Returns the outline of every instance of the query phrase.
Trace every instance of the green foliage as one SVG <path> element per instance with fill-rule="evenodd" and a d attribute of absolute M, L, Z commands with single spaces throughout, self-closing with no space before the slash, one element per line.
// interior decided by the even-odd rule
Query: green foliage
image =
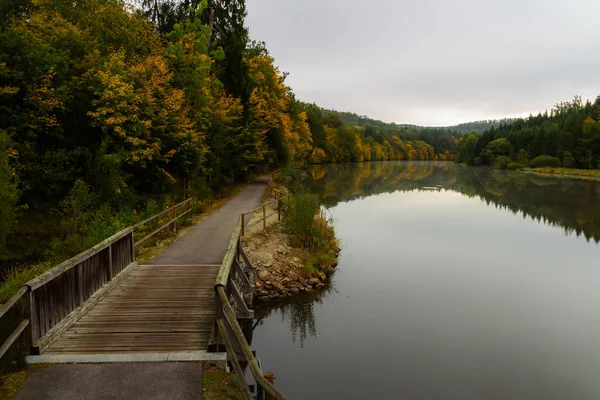
<path fill-rule="evenodd" d="M 561 164 L 559 159 L 556 157 L 554 157 L 546 155 L 541 155 L 531 160 L 529 164 L 531 168 L 548 167 L 560 167 Z"/>
<path fill-rule="evenodd" d="M 503 138 L 509 141 L 517 151 L 524 150 L 533 158 L 543 155 L 554 157 L 562 157 L 564 163 L 565 154 L 570 154 L 567 158 L 568 166 L 588 169 L 597 167 L 597 163 L 600 158 L 600 96 L 593 102 L 588 101 L 584 103 L 580 97 L 576 96 L 572 101 L 558 103 L 552 110 L 537 114 L 525 119 L 518 119 L 509 124 L 503 124 L 498 127 L 494 127 L 483 133 L 477 147 L 483 151 L 491 142 Z M 490 160 L 484 160 L 487 164 Z"/>
<path fill-rule="evenodd" d="M 517 162 L 510 162 L 506 167 L 506 169 L 511 170 L 518 170 L 528 167 L 526 166 L 528 165 Z"/>
<path fill-rule="evenodd" d="M 493 163 L 494 168 L 501 169 L 506 169 L 509 164 L 513 163 L 513 160 L 509 157 L 503 155 L 495 157 L 494 164 Z"/>
<path fill-rule="evenodd" d="M 526 165 L 529 163 L 529 154 L 524 149 L 520 149 L 517 154 L 516 158 L 516 162 L 521 164 Z"/>
<path fill-rule="evenodd" d="M 477 132 L 472 132 L 467 134 L 460 138 L 458 145 L 456 160 L 459 163 L 465 163 L 469 165 L 476 165 L 476 158 L 478 158 L 477 146 L 479 142 L 480 137 Z"/>
<path fill-rule="evenodd" d="M 508 139 L 504 138 L 499 138 L 487 144 L 485 148 L 481 151 L 480 156 L 486 164 L 494 165 L 497 158 L 502 156 L 503 157 L 509 157 L 513 154 L 514 150 L 512 145 Z"/>
<path fill-rule="evenodd" d="M 17 182 L 17 177 L 14 170 L 10 164 L 10 159 L 17 157 L 12 149 L 10 140 L 5 132 L 0 131 L 0 260 L 2 260 L 6 246 L 6 241 L 13 229 L 16 221 L 16 204 L 18 199 Z"/>
<path fill-rule="evenodd" d="M 320 207 L 319 199 L 318 195 L 309 193 L 299 193 L 291 196 L 289 200 L 289 212 L 285 219 L 285 227 L 286 233 L 290 234 L 293 240 L 293 245 L 299 247 L 313 249 L 319 247 L 321 233 L 318 225 L 316 219 L 317 214 L 319 213 Z"/>
<path fill-rule="evenodd" d="M 567 151 L 566 150 L 563 154 L 563 160 L 562 165 L 566 168 L 573 168 L 575 165 L 576 161 L 571 152 Z"/>

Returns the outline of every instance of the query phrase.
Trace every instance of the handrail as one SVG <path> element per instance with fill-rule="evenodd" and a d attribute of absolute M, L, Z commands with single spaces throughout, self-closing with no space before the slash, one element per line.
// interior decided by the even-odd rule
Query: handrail
<path fill-rule="evenodd" d="M 86 303 L 107 284 L 120 276 L 123 271 L 135 264 L 135 246 L 178 220 L 192 211 L 190 198 L 145 220 L 120 231 L 92 247 L 61 263 L 27 282 L 4 304 L 0 308 L 0 318 L 4 317 L 20 300 L 23 313 L 23 320 L 0 347 L 0 359 L 23 332 L 34 355 L 42 351 L 78 318 L 71 317 L 81 311 L 84 303 Z M 135 244 L 133 236 L 135 229 L 160 217 L 172 211 L 176 217 Z M 179 215 L 179 208 L 187 205 L 191 206 Z"/>
<path fill-rule="evenodd" d="M 223 337 L 229 357 L 232 361 L 236 374 L 242 383 L 246 381 L 241 369 L 236 367 L 237 359 L 237 355 L 231 342 L 230 337 L 226 337 L 227 333 L 223 321 L 226 321 L 233 333 L 233 337 L 240 348 L 254 378 L 258 385 L 275 400 L 287 400 L 287 397 L 282 393 L 270 382 L 261 374 L 261 370 L 247 340 L 243 333 L 229 299 L 226 289 L 233 288 L 232 292 L 236 293 L 236 286 L 232 280 L 232 269 L 235 261 L 237 266 L 236 271 L 240 271 L 238 257 L 241 253 L 243 259 L 247 260 L 240 248 L 240 242 L 242 234 L 242 217 L 240 216 L 237 227 L 232 236 L 226 253 L 216 279 L 215 284 L 215 290 L 217 309 L 216 324 L 219 331 Z"/>
<path fill-rule="evenodd" d="M 72 268 L 85 260 L 107 248 L 114 243 L 133 232 L 133 227 L 129 227 L 124 229 L 110 237 L 97 244 L 91 248 L 82 252 L 58 265 L 26 283 L 25 286 L 28 286 L 32 290 L 36 289 Z"/>
<path fill-rule="evenodd" d="M 192 199 L 193 198 L 189 198 L 159 213 L 140 222 L 139 222 L 131 227 L 136 228 L 161 216 L 165 214 L 170 211 L 172 211 L 177 208 L 191 201 Z"/>
<path fill-rule="evenodd" d="M 287 398 L 284 394 L 279 391 L 275 386 L 265 379 L 261 372 L 260 368 L 256 359 L 253 354 L 251 349 L 239 325 L 234 312 L 225 293 L 223 286 L 218 286 L 217 291 L 223 306 L 223 311 L 226 319 L 232 329 L 236 339 L 240 345 L 241 349 L 256 382 L 270 395 L 277 400 L 286 400 Z"/>
<path fill-rule="evenodd" d="M 0 309 L 0 318 L 2 318 L 21 298 L 28 290 L 27 286 L 22 286 Z"/>
<path fill-rule="evenodd" d="M 0 347 L 0 357 L 1 359 L 8 350 L 25 330 L 29 324 L 29 320 L 25 319 L 16 327 L 8 338 L 4 342 Z M 24 295 L 28 292 L 29 288 L 23 285 L 0 309 L 0 319 L 15 305 L 19 302 Z"/>

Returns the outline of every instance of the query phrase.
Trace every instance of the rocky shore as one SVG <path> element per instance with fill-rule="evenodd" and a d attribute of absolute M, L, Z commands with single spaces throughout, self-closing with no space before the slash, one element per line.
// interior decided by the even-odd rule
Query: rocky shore
<path fill-rule="evenodd" d="M 265 302 L 283 299 L 303 292 L 307 292 L 324 287 L 330 275 L 334 272 L 338 261 L 330 265 L 308 266 L 304 264 L 307 257 L 307 250 L 290 247 L 288 235 L 278 231 L 276 226 L 265 233 L 256 233 L 248 237 L 245 242 L 245 250 L 253 265 L 256 291 L 254 297 L 254 302 Z M 335 249 L 336 256 L 340 249 Z"/>

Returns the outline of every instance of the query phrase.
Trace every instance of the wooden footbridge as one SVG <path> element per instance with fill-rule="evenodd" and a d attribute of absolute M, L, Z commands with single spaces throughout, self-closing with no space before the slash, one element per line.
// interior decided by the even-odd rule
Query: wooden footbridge
<path fill-rule="evenodd" d="M 21 306 L 23 320 L 0 348 L 0 358 L 22 334 L 32 354 L 27 359 L 29 363 L 69 362 L 227 361 L 239 378 L 249 384 L 243 386 L 247 398 L 262 398 L 266 393 L 276 399 L 286 398 L 263 375 L 241 327 L 252 323 L 253 313 L 246 301 L 253 293 L 251 264 L 244 252 L 241 241 L 242 221 L 238 219 L 222 263 L 217 265 L 175 263 L 138 265 L 135 248 L 165 229 L 176 229 L 178 220 L 192 213 L 191 199 L 120 232 L 25 284 L 0 310 L 0 318 L 14 306 Z M 146 224 L 156 224 L 156 229 L 136 240 L 136 229 Z"/>

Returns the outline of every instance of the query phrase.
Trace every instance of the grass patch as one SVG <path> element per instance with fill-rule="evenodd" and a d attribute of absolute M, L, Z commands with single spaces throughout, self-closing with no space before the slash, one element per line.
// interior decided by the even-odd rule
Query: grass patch
<path fill-rule="evenodd" d="M 600 169 L 578 169 L 568 168 L 546 167 L 541 167 L 537 168 L 526 168 L 522 170 L 537 174 L 544 175 L 563 176 L 568 177 L 590 179 L 600 180 Z"/>
<path fill-rule="evenodd" d="M 229 373 L 219 368 L 212 364 L 204 363 L 203 394 L 204 399 L 209 400 L 243 400 L 245 399 L 240 382 L 234 373 Z"/>
<path fill-rule="evenodd" d="M 32 373 L 49 366 L 49 364 L 34 364 L 36 365 L 31 365 L 26 368 L 13 373 L 3 375 L 0 379 L 0 399 L 3 400 L 14 399 L 18 393 L 22 390 L 27 380 Z"/>
<path fill-rule="evenodd" d="M 284 232 L 290 235 L 290 243 L 295 247 L 302 249 L 301 258 L 307 276 L 313 276 L 332 267 L 337 261 L 337 255 L 339 251 L 339 243 L 336 237 L 332 219 L 327 219 L 321 209 L 319 199 L 316 194 L 300 193 L 292 195 L 290 202 L 290 206 L 284 222 Z"/>

